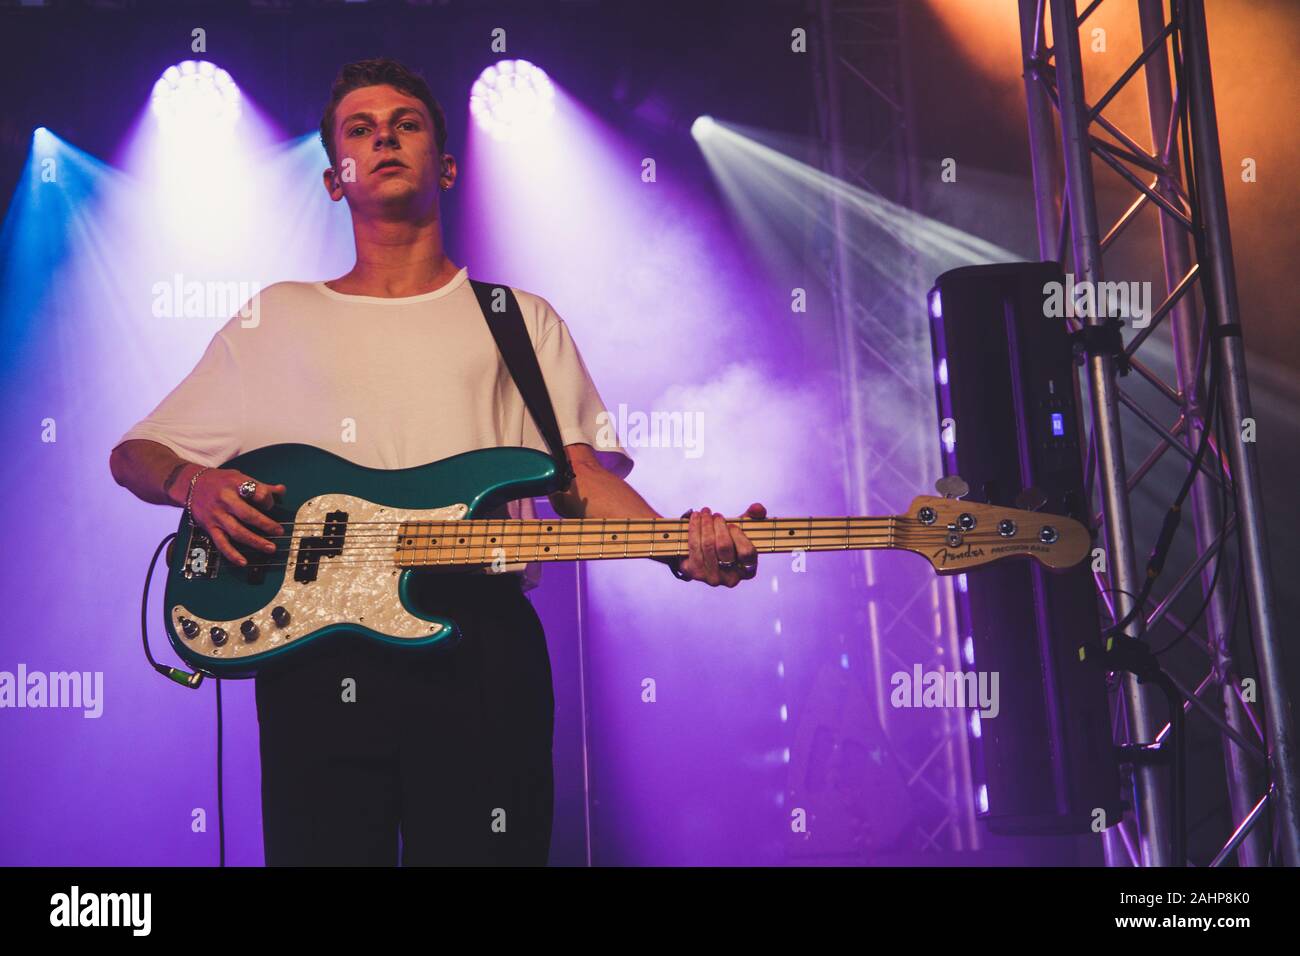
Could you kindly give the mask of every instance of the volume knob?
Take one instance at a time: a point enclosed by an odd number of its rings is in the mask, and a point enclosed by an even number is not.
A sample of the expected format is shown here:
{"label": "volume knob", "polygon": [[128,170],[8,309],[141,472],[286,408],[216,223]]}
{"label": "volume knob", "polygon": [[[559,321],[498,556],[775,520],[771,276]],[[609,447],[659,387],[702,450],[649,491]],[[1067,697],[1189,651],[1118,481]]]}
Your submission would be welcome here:
{"label": "volume knob", "polygon": [[219,647],[223,646],[227,641],[227,634],[222,628],[213,626],[210,630],[210,635],[213,645]]}
{"label": "volume knob", "polygon": [[277,627],[283,628],[287,626],[290,620],[290,615],[286,608],[282,606],[277,606],[272,610],[271,615],[273,620]]}
{"label": "volume knob", "polygon": [[257,625],[253,620],[249,619],[241,623],[240,627],[241,633],[245,642],[253,642],[258,638],[259,634]]}
{"label": "volume knob", "polygon": [[191,619],[182,617],[180,620],[180,625],[184,636],[188,639],[192,639],[197,636],[200,630],[199,625]]}

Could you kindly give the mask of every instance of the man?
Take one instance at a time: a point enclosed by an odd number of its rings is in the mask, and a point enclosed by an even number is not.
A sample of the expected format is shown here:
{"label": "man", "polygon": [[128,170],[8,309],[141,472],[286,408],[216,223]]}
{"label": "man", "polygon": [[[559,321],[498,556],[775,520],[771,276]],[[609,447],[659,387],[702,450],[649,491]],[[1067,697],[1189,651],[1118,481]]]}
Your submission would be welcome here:
{"label": "man", "polygon": [[[350,273],[326,283],[277,282],[260,294],[260,321],[252,328],[235,316],[218,333],[191,374],[114,448],[109,465],[116,480],[146,502],[187,506],[229,561],[247,563],[239,549],[274,551],[270,538],[286,531],[263,511],[286,489],[271,475],[248,475],[218,466],[243,451],[285,441],[312,444],[369,467],[402,469],[490,445],[546,447],[499,355],[467,278],[444,251],[439,195],[457,181],[457,162],[446,150],[445,116],[422,78],[389,59],[353,62],[340,71],[320,127],[330,166],[322,176],[331,201],[348,201],[358,258]],[[449,652],[393,648],[353,635],[315,643],[256,677],[267,864],[386,864],[404,865],[497,863],[543,865],[551,834],[553,696],[545,636],[524,590],[537,579],[535,567],[514,563],[498,574],[470,573],[428,578],[419,585],[418,604],[458,620],[464,640]],[[515,290],[553,405],[574,479],[549,499],[562,517],[660,517],[623,478],[632,464],[622,447],[600,448],[596,436],[605,409],[565,324],[544,299]],[[679,577],[730,587],[756,575],[756,549],[739,528],[706,508],[691,513],[688,556],[674,564]],[[511,517],[534,517],[531,499],[511,504]],[[744,517],[764,518],[764,506],[753,504]]]}

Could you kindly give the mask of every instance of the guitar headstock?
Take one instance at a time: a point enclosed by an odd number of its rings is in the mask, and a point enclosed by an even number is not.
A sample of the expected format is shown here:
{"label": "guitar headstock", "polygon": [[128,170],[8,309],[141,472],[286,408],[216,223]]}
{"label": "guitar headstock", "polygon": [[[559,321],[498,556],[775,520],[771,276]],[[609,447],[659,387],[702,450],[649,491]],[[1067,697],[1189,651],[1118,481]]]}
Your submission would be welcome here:
{"label": "guitar headstock", "polygon": [[1089,553],[1091,539],[1087,528],[1076,520],[1054,514],[1021,510],[938,496],[918,496],[912,501],[908,514],[896,517],[895,545],[927,558],[938,574],[953,574],[1010,557],[1029,555],[1050,570],[1066,570],[1079,564]]}

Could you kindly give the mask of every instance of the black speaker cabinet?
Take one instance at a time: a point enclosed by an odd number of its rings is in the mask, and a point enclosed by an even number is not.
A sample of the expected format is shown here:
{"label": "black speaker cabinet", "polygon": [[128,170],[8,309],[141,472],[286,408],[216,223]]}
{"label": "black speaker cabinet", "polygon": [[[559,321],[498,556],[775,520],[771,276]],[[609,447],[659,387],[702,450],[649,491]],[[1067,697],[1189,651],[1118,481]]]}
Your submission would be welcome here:
{"label": "black speaker cabinet", "polygon": [[[977,814],[997,834],[1081,833],[1118,822],[1121,810],[1119,776],[1111,734],[1105,673],[1093,660],[1079,660],[1079,646],[1095,640],[1101,627],[1090,561],[1066,573],[1053,573],[1028,560],[1011,560],[971,571],[957,579],[957,614],[966,669],[998,674],[999,706],[997,717],[970,720]],[[970,498],[1008,507],[1035,506],[1091,524],[1085,490],[1077,373],[1065,318],[1049,318],[1045,305],[1047,283],[1066,281],[1057,264],[1027,262],[960,268],[941,275],[928,297],[944,474],[961,476],[970,487]]]}

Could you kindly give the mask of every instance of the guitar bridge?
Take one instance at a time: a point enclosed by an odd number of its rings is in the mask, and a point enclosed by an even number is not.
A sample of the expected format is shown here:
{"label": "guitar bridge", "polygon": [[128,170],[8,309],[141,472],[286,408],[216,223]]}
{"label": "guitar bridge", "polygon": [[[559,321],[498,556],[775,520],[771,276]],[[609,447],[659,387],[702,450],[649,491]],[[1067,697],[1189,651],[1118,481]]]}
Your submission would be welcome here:
{"label": "guitar bridge", "polygon": [[191,530],[182,567],[182,574],[186,579],[202,578],[211,579],[217,576],[220,558],[220,553],[216,548],[211,539],[203,530],[195,526]]}

